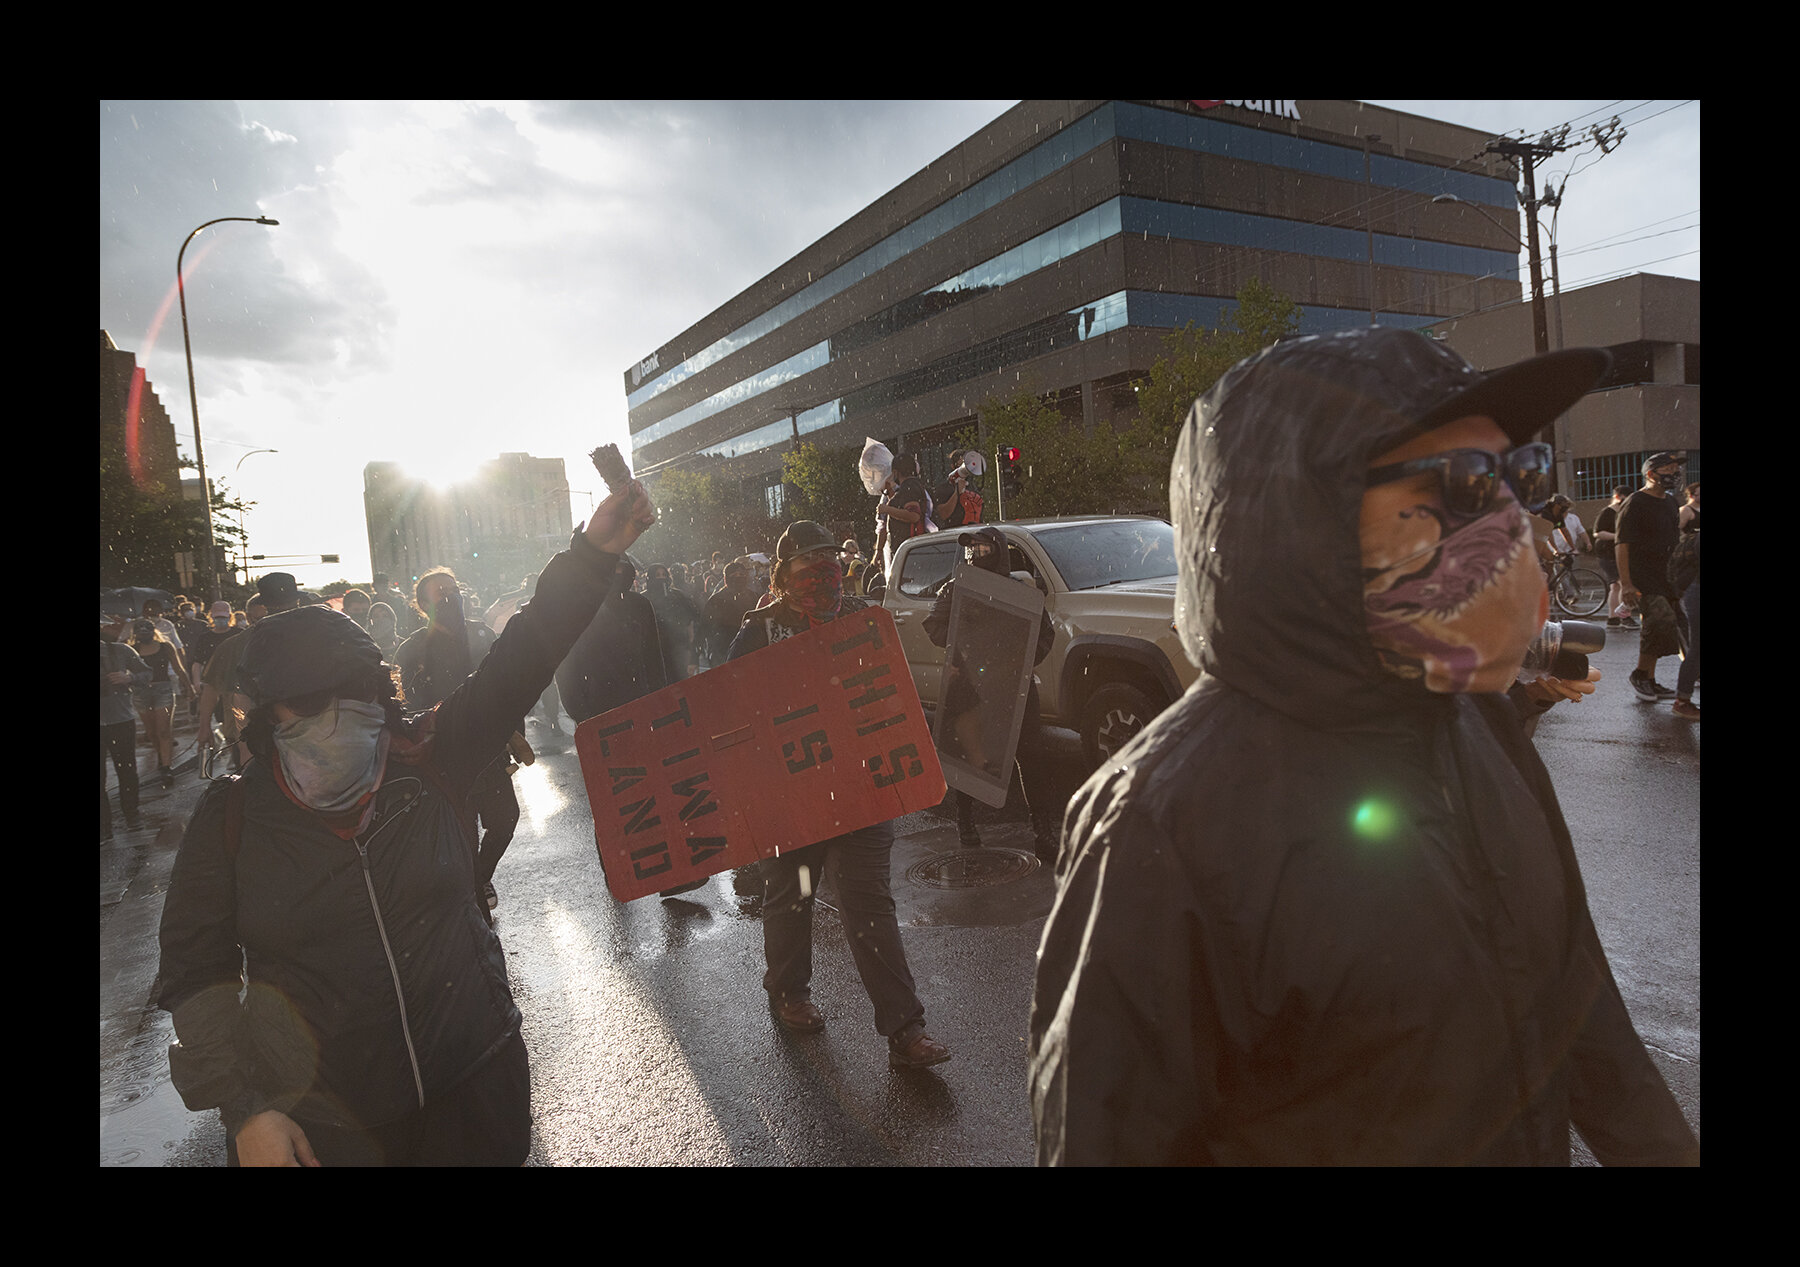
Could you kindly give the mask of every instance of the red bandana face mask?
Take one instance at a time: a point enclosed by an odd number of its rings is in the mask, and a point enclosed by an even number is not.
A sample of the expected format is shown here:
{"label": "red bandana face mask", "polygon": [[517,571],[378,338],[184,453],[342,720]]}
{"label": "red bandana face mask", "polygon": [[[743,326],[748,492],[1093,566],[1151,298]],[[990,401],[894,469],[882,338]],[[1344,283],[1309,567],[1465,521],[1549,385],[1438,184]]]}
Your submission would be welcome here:
{"label": "red bandana face mask", "polygon": [[1548,594],[1533,554],[1530,521],[1517,502],[1507,499],[1504,505],[1478,518],[1457,523],[1442,510],[1419,504],[1367,532],[1363,545],[1365,612],[1371,638],[1386,670],[1439,693],[1503,691],[1512,684],[1527,648],[1547,618]]}
{"label": "red bandana face mask", "polygon": [[843,574],[841,565],[834,559],[825,564],[794,574],[783,588],[788,602],[813,620],[835,615],[840,608],[843,595]]}

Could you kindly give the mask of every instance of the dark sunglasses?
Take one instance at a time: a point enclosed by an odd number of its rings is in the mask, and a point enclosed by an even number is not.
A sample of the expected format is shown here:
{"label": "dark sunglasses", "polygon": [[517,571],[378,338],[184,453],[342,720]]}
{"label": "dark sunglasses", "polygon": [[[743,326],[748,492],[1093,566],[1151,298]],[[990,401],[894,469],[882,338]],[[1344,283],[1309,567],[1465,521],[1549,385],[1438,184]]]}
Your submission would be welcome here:
{"label": "dark sunglasses", "polygon": [[1478,516],[1494,509],[1502,480],[1527,511],[1536,512],[1549,502],[1553,492],[1553,449],[1548,443],[1536,442],[1517,447],[1501,455],[1478,449],[1461,449],[1369,470],[1365,487],[1372,487],[1433,469],[1439,473],[1444,504],[1451,513],[1464,517]]}

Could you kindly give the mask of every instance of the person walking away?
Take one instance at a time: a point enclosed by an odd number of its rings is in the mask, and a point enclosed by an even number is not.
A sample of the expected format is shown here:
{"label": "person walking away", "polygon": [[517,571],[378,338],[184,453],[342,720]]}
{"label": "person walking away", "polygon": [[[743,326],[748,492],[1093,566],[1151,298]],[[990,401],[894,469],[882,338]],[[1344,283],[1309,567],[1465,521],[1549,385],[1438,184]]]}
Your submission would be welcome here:
{"label": "person walking away", "polygon": [[1190,411],[1174,452],[1170,492],[1179,568],[1175,623],[1202,676],[1079,790],[1067,813],[1056,895],[1040,947],[1028,1039],[1030,1102],[1042,1165],[1569,1165],[1571,1124],[1604,1164],[1698,1164],[1698,1143],[1633,1026],[1592,923],[1577,858],[1550,776],[1522,730],[1540,698],[1514,681],[1549,608],[1527,513],[1549,498],[1554,453],[1534,438],[1601,378],[1610,359],[1601,349],[1567,349],[1487,374],[1415,330],[1373,328],[1282,341],[1229,369]]}
{"label": "person walking away", "polygon": [[1654,703],[1673,699],[1677,692],[1660,684],[1655,677],[1657,659],[1680,653],[1684,631],[1678,626],[1680,594],[1675,593],[1668,576],[1668,563],[1679,537],[1679,512],[1671,494],[1682,487],[1683,460],[1676,454],[1664,452],[1652,455],[1641,464],[1645,484],[1627,500],[1619,511],[1616,554],[1623,602],[1637,605],[1642,623],[1637,667],[1630,676],[1630,684],[1641,698]]}
{"label": "person walking away", "polygon": [[1686,720],[1699,721],[1700,710],[1692,701],[1693,690],[1699,683],[1701,671],[1700,594],[1701,571],[1700,540],[1699,486],[1698,482],[1687,485],[1687,504],[1682,508],[1678,521],[1680,536],[1670,564],[1671,587],[1682,596],[1680,604],[1687,631],[1686,644],[1675,690],[1676,697],[1672,707],[1675,715]]}
{"label": "person walking away", "polygon": [[113,763],[119,788],[120,811],[128,831],[139,829],[140,780],[137,768],[135,724],[132,703],[133,688],[149,684],[151,672],[130,645],[121,641],[125,621],[100,618],[100,838],[103,845],[113,839],[112,814],[106,787],[108,760]]}
{"label": "person walking away", "polygon": [[219,1111],[232,1165],[519,1165],[530,1150],[530,1069],[501,948],[473,893],[474,840],[459,793],[486,766],[606,594],[615,561],[655,513],[639,484],[608,498],[544,570],[537,593],[477,672],[426,715],[404,716],[388,666],[366,634],[340,613],[314,606],[269,616],[250,636],[242,671],[254,708],[247,727],[254,756],[241,777],[210,784],[189,821],[169,880],[160,931],[158,1007],[171,1012],[177,1041],[170,1049],[170,1079],[190,1111]]}
{"label": "person walking away", "polygon": [[181,634],[176,624],[165,615],[162,601],[155,599],[146,599],[142,605],[141,618],[150,620],[158,632],[179,652],[185,653],[185,648]]}
{"label": "person walking away", "polygon": [[620,560],[613,579],[614,591],[564,657],[555,674],[563,705],[577,724],[665,687],[671,681],[653,608],[644,596],[634,591],[636,567],[628,557]]}
{"label": "person walking away", "polygon": [[[811,1000],[814,895],[822,878],[833,886],[855,965],[874,1009],[875,1031],[888,1039],[890,1069],[924,1068],[951,1059],[951,1050],[925,1032],[925,1012],[907,962],[891,891],[892,823],[884,822],[762,860],[760,869],[767,886],[762,908],[766,967],[763,984],[776,1020],[791,1032],[814,1033],[824,1029],[825,1018]],[[843,592],[842,571],[831,534],[814,521],[792,523],[778,541],[772,591],[778,601],[747,616],[729,650],[734,661],[868,606]]]}
{"label": "person walking away", "polygon": [[174,757],[173,710],[177,692],[185,699],[188,693],[186,670],[179,649],[165,638],[150,618],[134,621],[132,648],[151,671],[150,681],[132,690],[133,702],[158,763],[158,780],[164,789],[173,785],[172,767]]}
{"label": "person walking away", "polygon": [[[422,711],[438,705],[477,670],[496,641],[486,622],[464,615],[461,590],[453,571],[435,567],[420,578],[415,587],[414,609],[428,623],[401,643],[393,661],[399,670],[402,694],[409,710]],[[511,781],[515,743],[522,743],[522,716],[508,739],[467,788],[467,802],[481,832],[476,855],[476,882],[486,910],[491,913],[499,904],[493,879],[500,861],[515,834],[521,813]]]}
{"label": "person walking away", "polygon": [[1639,628],[1640,624],[1621,600],[1619,578],[1616,557],[1616,530],[1618,510],[1633,490],[1629,485],[1614,486],[1610,502],[1597,513],[1592,534],[1597,565],[1609,584],[1607,625],[1610,629]]}
{"label": "person walking away", "polygon": [[[1054,865],[1059,842],[1060,812],[1054,804],[1053,785],[1048,775],[1048,755],[1043,749],[1043,730],[1036,678],[1028,682],[1025,713],[1020,732],[1014,778],[1032,824],[1036,856],[1046,865]],[[987,526],[958,535],[966,563],[1001,577],[1009,577],[1010,549],[1003,533],[997,527]],[[956,580],[945,581],[923,626],[934,646],[947,646]],[[974,818],[974,799],[960,790],[956,792],[960,844],[967,848],[980,847],[981,839]],[[1047,607],[1041,615],[1034,664],[1043,662],[1054,642],[1054,627]]]}

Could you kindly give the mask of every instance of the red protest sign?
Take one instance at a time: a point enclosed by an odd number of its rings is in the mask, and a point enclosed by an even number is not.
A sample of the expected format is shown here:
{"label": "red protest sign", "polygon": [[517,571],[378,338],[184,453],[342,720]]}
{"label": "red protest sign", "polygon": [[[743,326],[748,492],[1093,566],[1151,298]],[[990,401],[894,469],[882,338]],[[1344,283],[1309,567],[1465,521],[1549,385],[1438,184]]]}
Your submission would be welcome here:
{"label": "red protest sign", "polygon": [[611,891],[618,901],[628,901],[940,803],[947,786],[891,616],[871,606],[662,690],[578,725],[575,740],[594,820],[598,854]]}

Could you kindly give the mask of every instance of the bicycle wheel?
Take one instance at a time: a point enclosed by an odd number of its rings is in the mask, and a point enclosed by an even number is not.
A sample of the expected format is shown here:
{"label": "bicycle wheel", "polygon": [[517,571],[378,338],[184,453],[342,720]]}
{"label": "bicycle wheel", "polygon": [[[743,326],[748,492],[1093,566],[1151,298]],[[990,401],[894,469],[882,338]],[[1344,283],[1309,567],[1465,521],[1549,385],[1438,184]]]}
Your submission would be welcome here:
{"label": "bicycle wheel", "polygon": [[1552,596],[1557,606],[1567,615],[1578,618],[1593,616],[1605,607],[1609,589],[1609,583],[1596,572],[1583,568],[1571,568],[1559,575],[1552,589]]}

